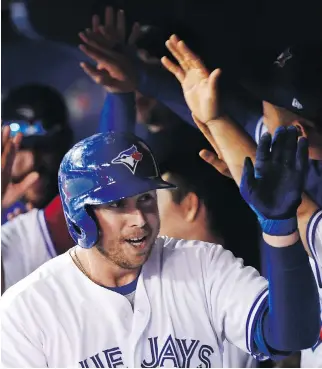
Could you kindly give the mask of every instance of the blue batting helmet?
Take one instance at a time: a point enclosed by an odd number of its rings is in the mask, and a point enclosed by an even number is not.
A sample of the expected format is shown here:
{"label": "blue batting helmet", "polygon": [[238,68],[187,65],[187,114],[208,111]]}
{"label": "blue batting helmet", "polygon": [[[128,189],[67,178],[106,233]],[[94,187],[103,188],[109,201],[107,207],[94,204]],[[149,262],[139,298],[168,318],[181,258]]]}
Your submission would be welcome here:
{"label": "blue batting helmet", "polygon": [[162,180],[158,166],[148,146],[136,136],[126,133],[106,132],[108,133],[98,133],[79,142],[65,155],[60,166],[59,175],[59,188],[65,216],[70,234],[77,244],[85,248],[92,248],[98,240],[98,230],[95,222],[88,212],[87,206],[102,204],[133,196],[147,191],[166,188],[176,187]]}

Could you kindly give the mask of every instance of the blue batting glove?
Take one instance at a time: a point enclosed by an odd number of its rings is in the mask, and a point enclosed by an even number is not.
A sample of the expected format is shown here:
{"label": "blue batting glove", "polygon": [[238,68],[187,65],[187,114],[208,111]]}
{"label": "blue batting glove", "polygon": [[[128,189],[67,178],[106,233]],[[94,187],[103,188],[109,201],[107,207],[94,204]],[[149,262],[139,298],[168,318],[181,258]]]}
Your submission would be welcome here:
{"label": "blue batting glove", "polygon": [[308,143],[306,138],[302,137],[298,140],[298,133],[296,127],[292,126],[288,128],[280,127],[276,130],[273,142],[270,133],[265,133],[261,138],[257,150],[255,168],[250,158],[246,157],[240,187],[240,192],[242,196],[256,214],[264,233],[271,235],[281,236],[290,234],[297,230],[297,220],[296,213],[301,201],[301,196],[304,189],[304,185],[308,166]]}

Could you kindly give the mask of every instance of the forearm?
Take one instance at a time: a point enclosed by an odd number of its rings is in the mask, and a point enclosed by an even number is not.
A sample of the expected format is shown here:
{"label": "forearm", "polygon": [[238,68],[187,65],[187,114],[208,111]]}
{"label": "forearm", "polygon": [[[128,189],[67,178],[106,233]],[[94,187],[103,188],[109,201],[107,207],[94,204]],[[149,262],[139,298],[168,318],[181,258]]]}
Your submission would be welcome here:
{"label": "forearm", "polygon": [[255,161],[256,151],[256,144],[252,139],[241,127],[236,124],[228,117],[224,117],[224,118],[208,122],[207,125],[217,145],[218,149],[223,161],[225,161],[237,185],[241,184],[240,183],[244,165],[244,160],[247,156],[251,158],[253,162]]}
{"label": "forearm", "polygon": [[106,132],[110,130],[121,132],[131,132],[133,133],[136,120],[136,116],[135,101],[134,93],[108,93],[105,100],[100,119],[99,127],[98,132]]}
{"label": "forearm", "polygon": [[[302,195],[302,201],[300,206],[299,207],[297,212],[298,226],[303,244],[309,256],[312,256],[307,237],[308,237],[307,228],[309,223],[313,216],[319,208],[316,204],[316,203],[311,200],[309,196],[304,193]],[[321,252],[322,254],[322,249]]]}
{"label": "forearm", "polygon": [[273,240],[269,237],[264,239],[273,243],[273,247],[265,242],[268,268],[269,292],[269,308],[267,314],[263,316],[260,323],[261,327],[257,332],[262,332],[262,339],[258,334],[256,342],[260,349],[265,350],[266,345],[279,352],[300,350],[312,347],[316,341],[318,337],[320,326],[320,310],[318,293],[316,285],[309,261],[297,232],[295,234],[287,236],[290,242],[293,236],[293,241],[297,238],[298,240],[290,246],[288,240],[283,248],[281,241],[276,248],[277,239]]}

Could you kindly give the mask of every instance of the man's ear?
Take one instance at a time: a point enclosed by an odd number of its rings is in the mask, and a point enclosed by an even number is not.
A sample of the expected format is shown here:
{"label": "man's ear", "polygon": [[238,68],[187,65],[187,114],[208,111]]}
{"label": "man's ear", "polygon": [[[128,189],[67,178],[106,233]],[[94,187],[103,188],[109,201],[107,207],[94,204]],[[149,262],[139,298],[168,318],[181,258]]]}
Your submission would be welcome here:
{"label": "man's ear", "polygon": [[197,195],[193,192],[189,192],[181,202],[181,207],[183,211],[184,219],[188,222],[193,222],[196,218],[198,214],[201,205],[200,200]]}
{"label": "man's ear", "polygon": [[298,121],[295,121],[291,124],[294,126],[298,129],[299,135],[300,138],[301,136],[307,138],[307,133],[304,125],[302,125],[300,121],[296,120]]}

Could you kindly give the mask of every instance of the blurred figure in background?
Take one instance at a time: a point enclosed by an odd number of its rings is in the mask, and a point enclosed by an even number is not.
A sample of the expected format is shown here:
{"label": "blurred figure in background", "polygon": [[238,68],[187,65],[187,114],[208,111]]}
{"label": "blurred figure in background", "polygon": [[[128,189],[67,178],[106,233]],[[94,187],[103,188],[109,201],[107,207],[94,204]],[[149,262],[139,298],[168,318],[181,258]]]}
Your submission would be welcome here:
{"label": "blurred figure in background", "polygon": [[259,235],[256,219],[247,205],[241,197],[237,185],[228,178],[222,175],[199,157],[198,153],[203,149],[211,147],[200,132],[191,127],[186,126],[181,129],[180,143],[160,166],[163,179],[177,186],[177,189],[166,190],[158,192],[158,201],[161,223],[160,234],[171,237],[202,241],[221,244],[235,255],[244,259],[246,265],[259,267]]}
{"label": "blurred figure in background", "polygon": [[[31,273],[41,265],[52,258],[64,252],[73,246],[73,241],[68,232],[62,207],[58,194],[44,209],[33,209],[24,214],[19,215],[5,224],[1,228],[1,293]],[[28,174],[18,183],[12,183],[12,168],[20,152],[19,149],[24,136],[19,131],[14,137],[10,137],[10,126],[6,125],[2,130],[1,135],[2,143],[1,166],[1,204],[4,209],[8,199],[15,199],[29,191],[40,177],[37,172],[32,172]]]}
{"label": "blurred figure in background", "polygon": [[[162,179],[177,186],[177,189],[166,189],[159,191],[157,196],[160,219],[160,235],[189,240],[200,240],[206,242],[221,244],[235,255],[244,259],[246,265],[259,266],[258,232],[255,218],[248,206],[241,197],[237,187],[231,180],[223,176],[200,158],[198,154],[200,150],[210,146],[203,136],[192,127],[186,126],[181,128],[180,145],[161,166]],[[224,340],[223,366],[231,368],[244,367],[244,368],[257,367],[257,362],[253,357],[228,342]]]}
{"label": "blurred figure in background", "polygon": [[[167,107],[152,97],[141,94],[137,89],[135,92],[136,114],[136,122],[145,125],[145,129],[147,129],[151,132],[156,133],[161,131],[174,129],[175,125],[182,123],[181,119]],[[142,25],[136,42],[137,54],[142,61],[150,65],[160,65],[160,59],[166,52],[165,42],[166,36],[160,28],[149,25]]]}
{"label": "blurred figure in background", "polygon": [[37,84],[30,84],[18,88],[10,92],[2,103],[2,116],[3,126],[10,126],[10,136],[14,136],[18,133],[22,133],[23,137],[19,151],[16,155],[12,170],[12,183],[20,183],[30,172],[37,172],[39,177],[26,191],[21,199],[13,199],[19,201],[14,203],[4,202],[3,207],[8,215],[12,210],[17,214],[19,208],[23,212],[32,208],[43,208],[58,194],[57,179],[58,169],[62,158],[71,145],[73,136],[68,121],[68,112],[63,97],[51,87]]}

